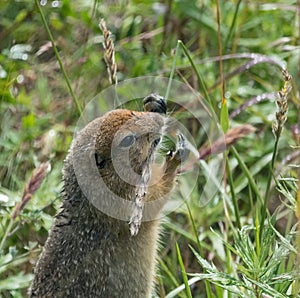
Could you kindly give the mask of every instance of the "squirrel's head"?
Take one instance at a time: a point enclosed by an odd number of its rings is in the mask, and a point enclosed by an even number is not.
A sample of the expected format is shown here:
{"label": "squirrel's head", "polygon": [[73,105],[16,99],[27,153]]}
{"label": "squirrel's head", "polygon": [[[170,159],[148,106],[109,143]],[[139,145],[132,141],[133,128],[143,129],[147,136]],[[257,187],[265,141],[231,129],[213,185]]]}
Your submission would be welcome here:
{"label": "squirrel's head", "polygon": [[134,185],[139,182],[145,168],[151,162],[154,150],[157,145],[160,141],[162,130],[164,123],[164,119],[160,114],[149,112],[137,112],[126,110],[114,110],[101,118],[101,122],[96,139],[95,150],[95,159],[99,172],[104,180],[107,175],[111,179],[120,179],[129,184]]}
{"label": "squirrel's head", "polygon": [[155,148],[160,141],[163,125],[164,127],[164,117],[158,113],[148,112],[140,112],[118,109],[110,112],[88,124],[78,135],[73,143],[71,150],[71,154],[73,161],[73,166],[77,181],[80,187],[84,187],[84,193],[90,189],[95,193],[95,184],[99,186],[99,192],[103,193],[104,189],[113,193],[118,196],[128,200],[134,191],[135,187],[141,182],[145,173],[150,166]]}

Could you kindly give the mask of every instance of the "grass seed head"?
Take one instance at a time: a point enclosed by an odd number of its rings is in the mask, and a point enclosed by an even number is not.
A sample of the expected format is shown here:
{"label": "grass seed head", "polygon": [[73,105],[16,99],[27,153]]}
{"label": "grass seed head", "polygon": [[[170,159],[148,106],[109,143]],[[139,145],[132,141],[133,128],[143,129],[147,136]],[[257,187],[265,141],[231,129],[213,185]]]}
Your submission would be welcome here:
{"label": "grass seed head", "polygon": [[112,84],[116,84],[117,82],[117,66],[115,62],[115,51],[113,39],[111,37],[111,33],[107,28],[104,19],[100,19],[99,26],[103,34],[103,47],[105,51],[104,55],[104,59],[106,64],[110,82]]}
{"label": "grass seed head", "polygon": [[273,133],[276,139],[280,139],[279,138],[281,134],[285,123],[287,119],[288,107],[288,96],[292,88],[292,86],[291,82],[292,78],[288,71],[284,69],[282,72],[284,79],[284,85],[282,89],[278,92],[278,98],[276,102],[278,109],[276,113],[276,118],[274,122],[272,127],[273,131]]}
{"label": "grass seed head", "polygon": [[25,187],[23,193],[21,202],[18,203],[15,208],[13,212],[12,217],[14,219],[18,216],[32,197],[34,193],[38,190],[47,173],[51,170],[51,166],[49,162],[46,162],[41,164],[40,163],[39,167],[34,170],[31,176],[29,181],[25,184]]}

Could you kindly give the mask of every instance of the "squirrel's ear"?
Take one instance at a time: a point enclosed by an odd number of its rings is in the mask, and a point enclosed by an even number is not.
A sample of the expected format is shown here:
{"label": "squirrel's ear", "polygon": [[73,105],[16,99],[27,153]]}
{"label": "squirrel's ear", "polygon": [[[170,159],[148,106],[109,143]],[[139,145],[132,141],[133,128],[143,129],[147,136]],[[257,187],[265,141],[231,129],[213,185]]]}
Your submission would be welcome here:
{"label": "squirrel's ear", "polygon": [[98,168],[98,169],[102,169],[105,168],[107,162],[106,159],[105,159],[99,155],[100,154],[95,153],[95,158],[96,164]]}

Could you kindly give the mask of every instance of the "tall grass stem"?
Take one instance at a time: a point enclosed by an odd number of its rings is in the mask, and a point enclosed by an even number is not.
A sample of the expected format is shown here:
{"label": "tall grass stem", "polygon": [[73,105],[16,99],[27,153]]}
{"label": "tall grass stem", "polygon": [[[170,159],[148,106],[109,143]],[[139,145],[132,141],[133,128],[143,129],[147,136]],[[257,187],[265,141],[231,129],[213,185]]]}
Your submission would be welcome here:
{"label": "tall grass stem", "polygon": [[238,229],[241,229],[241,224],[240,217],[237,200],[236,197],[234,185],[232,176],[229,163],[228,156],[226,156],[226,171],[227,173],[228,181],[230,188],[231,196],[234,209],[235,216],[236,220],[236,222]]}
{"label": "tall grass stem", "polygon": [[266,218],[268,201],[269,201],[271,184],[274,174],[275,161],[277,156],[279,140],[284,127],[284,125],[287,119],[288,105],[288,96],[291,91],[292,87],[291,80],[292,82],[292,77],[286,69],[283,69],[282,72],[284,79],[284,85],[282,89],[278,93],[278,98],[276,102],[278,109],[276,113],[276,118],[273,124],[272,129],[273,133],[275,137],[275,140],[269,174],[263,203],[260,223],[261,227],[260,228],[260,240],[262,240],[262,236],[264,227],[264,223]]}
{"label": "tall grass stem", "polygon": [[177,42],[174,58],[171,70],[168,84],[167,89],[165,96],[165,100],[168,100],[169,95],[174,76],[177,63],[177,61],[179,50],[179,41],[177,41]]}
{"label": "tall grass stem", "polygon": [[177,255],[180,267],[182,272],[182,276],[184,281],[186,292],[188,298],[192,298],[192,296],[191,291],[189,286],[188,281],[187,275],[185,269],[181,255],[179,246],[177,242],[176,243],[176,247]]}
{"label": "tall grass stem", "polygon": [[182,49],[185,55],[188,59],[197,77],[199,88],[203,93],[205,98],[208,102],[211,108],[213,109],[212,101],[208,93],[206,85],[204,81],[203,77],[200,72],[197,68],[188,50],[184,44],[181,40],[178,40],[178,43]]}
{"label": "tall grass stem", "polygon": [[[186,199],[185,201],[186,205],[188,210],[190,219],[192,224],[193,231],[195,235],[198,248],[199,252],[199,255],[202,257],[204,257],[203,250],[202,246],[200,242],[198,233],[195,222],[193,217],[188,203]],[[206,278],[205,280],[205,286],[206,290],[207,298],[211,298],[213,297],[209,281]],[[204,268],[204,273],[206,273],[206,271]]]}
{"label": "tall grass stem", "polygon": [[259,201],[260,202],[262,203],[263,201],[259,190],[257,185],[254,180],[251,173],[244,162],[241,157],[233,145],[231,148],[231,151],[237,160],[239,164],[240,167],[246,176],[252,189]]}
{"label": "tall grass stem", "polygon": [[78,111],[81,116],[82,114],[82,108],[72,88],[70,81],[66,72],[64,66],[62,62],[56,46],[54,40],[54,39],[48,25],[44,14],[42,10],[38,0],[35,0],[36,5],[38,9],[42,19],[42,22],[45,28],[52,45],[52,47],[54,51],[54,53],[58,62],[63,75],[68,88],[72,98],[76,105]]}
{"label": "tall grass stem", "polygon": [[225,50],[228,46],[228,44],[230,40],[232,37],[236,23],[239,10],[241,2],[242,2],[242,0],[238,0],[236,5],[236,9],[235,10],[233,19],[230,27],[229,32],[227,36],[224,44],[224,45]]}

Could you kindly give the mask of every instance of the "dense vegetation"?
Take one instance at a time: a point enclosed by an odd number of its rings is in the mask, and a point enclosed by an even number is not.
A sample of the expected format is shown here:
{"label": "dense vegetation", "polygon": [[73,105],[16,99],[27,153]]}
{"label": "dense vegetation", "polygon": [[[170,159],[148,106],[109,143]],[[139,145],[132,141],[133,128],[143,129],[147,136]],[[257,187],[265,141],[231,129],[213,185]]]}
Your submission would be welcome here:
{"label": "dense vegetation", "polygon": [[[0,8],[0,119],[0,292],[2,297],[24,297],[32,276],[32,268],[46,238],[54,216],[60,205],[61,169],[82,109],[100,92],[111,85],[102,44],[104,40],[99,24],[100,17],[104,19],[113,39],[118,82],[134,77],[149,76],[173,77],[201,93],[208,107],[214,111],[226,136],[227,150],[218,154],[224,163],[220,173],[210,173],[212,178],[222,179],[209,201],[201,202],[202,185],[207,179],[215,154],[210,154],[197,163],[200,174],[197,178],[197,186],[183,204],[164,219],[164,230],[159,255],[156,297],[298,297],[300,288],[300,250],[299,229],[296,224],[300,215],[300,194],[297,190],[299,175],[300,136],[299,117],[299,4],[295,1],[208,1],[172,0],[156,2],[148,1],[91,1],[49,0],[1,1]],[[200,152],[204,147],[203,134],[189,114],[183,113],[179,120],[189,128]],[[178,184],[189,184],[183,177]],[[51,43],[50,34],[53,39],[57,56]]]}

